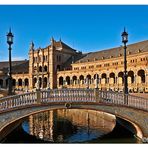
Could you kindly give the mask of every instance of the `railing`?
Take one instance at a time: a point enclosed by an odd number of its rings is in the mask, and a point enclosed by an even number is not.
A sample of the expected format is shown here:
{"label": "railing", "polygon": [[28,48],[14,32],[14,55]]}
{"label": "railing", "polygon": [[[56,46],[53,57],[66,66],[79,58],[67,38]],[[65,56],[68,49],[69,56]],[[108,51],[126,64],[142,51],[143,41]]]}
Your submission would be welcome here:
{"label": "railing", "polygon": [[3,98],[0,99],[0,111],[8,110],[9,109],[21,107],[33,104],[37,104],[37,93],[35,92],[30,92],[32,93],[27,93],[23,94],[10,96]]}
{"label": "railing", "polygon": [[41,94],[41,102],[43,103],[58,102],[95,102],[96,100],[94,93],[94,90],[92,89],[61,89],[57,90],[59,89],[53,89],[55,90],[46,91],[42,91]]}
{"label": "railing", "polygon": [[41,104],[55,103],[55,102],[59,103],[66,102],[71,102],[69,103],[76,102],[84,102],[89,103],[94,102],[107,104],[120,105],[132,107],[138,109],[142,109],[148,111],[148,99],[130,95],[126,96],[123,95],[123,93],[116,92],[110,91],[101,91],[97,89],[52,89],[54,90],[49,90],[39,91],[28,93],[18,95],[10,96],[3,98],[0,99],[0,112],[2,111],[6,111],[10,109],[20,108],[22,107]]}
{"label": "railing", "polygon": [[130,95],[124,96],[124,94],[123,93],[108,91],[104,92],[106,91],[99,91],[99,98],[101,98],[101,102],[105,103],[118,105],[122,105],[135,108],[138,109],[142,109],[148,111],[148,99],[146,98],[136,96]]}

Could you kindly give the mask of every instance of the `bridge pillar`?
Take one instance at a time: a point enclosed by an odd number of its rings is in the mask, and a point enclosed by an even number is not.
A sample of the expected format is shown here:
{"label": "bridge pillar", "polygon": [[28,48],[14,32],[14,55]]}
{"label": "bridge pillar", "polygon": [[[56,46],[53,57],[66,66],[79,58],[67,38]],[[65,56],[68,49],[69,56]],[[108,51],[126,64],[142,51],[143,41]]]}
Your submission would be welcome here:
{"label": "bridge pillar", "polygon": [[99,98],[99,89],[97,88],[94,89],[94,94],[96,101],[96,102],[100,102],[101,100],[101,98]]}

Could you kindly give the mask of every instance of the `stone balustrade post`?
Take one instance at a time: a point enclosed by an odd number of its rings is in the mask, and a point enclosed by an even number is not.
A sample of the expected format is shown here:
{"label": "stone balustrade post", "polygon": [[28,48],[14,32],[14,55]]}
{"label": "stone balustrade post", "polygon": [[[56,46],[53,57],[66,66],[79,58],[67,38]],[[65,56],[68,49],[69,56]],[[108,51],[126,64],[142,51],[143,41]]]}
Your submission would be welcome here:
{"label": "stone balustrade post", "polygon": [[41,102],[41,93],[40,89],[36,89],[37,97],[37,104],[40,104]]}
{"label": "stone balustrade post", "polygon": [[94,89],[94,94],[96,102],[100,102],[101,100],[101,98],[99,96],[99,89],[97,88]]}

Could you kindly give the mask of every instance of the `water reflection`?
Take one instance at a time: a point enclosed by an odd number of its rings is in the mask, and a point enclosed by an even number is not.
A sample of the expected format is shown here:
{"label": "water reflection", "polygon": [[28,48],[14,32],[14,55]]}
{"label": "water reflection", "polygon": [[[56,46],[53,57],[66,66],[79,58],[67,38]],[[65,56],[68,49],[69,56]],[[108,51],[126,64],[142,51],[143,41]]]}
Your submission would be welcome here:
{"label": "water reflection", "polygon": [[53,110],[42,112],[29,116],[27,120],[23,122],[23,128],[27,133],[45,141],[54,142],[58,142],[62,143],[64,142],[68,143],[79,142],[87,142],[91,140],[96,139],[112,131],[115,126],[116,122],[115,116],[102,112],[94,111],[90,110],[74,109],[64,109],[60,110]]}

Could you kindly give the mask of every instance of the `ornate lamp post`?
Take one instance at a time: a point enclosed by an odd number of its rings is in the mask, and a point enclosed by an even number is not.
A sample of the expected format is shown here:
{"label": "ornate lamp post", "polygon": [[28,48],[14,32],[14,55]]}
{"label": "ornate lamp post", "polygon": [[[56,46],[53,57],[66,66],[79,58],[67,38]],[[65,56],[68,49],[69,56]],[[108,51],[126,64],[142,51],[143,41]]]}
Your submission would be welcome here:
{"label": "ornate lamp post", "polygon": [[11,50],[12,50],[11,46],[13,43],[13,37],[14,37],[12,33],[11,34],[11,29],[10,29],[8,34],[7,35],[7,42],[9,46],[8,48],[9,52],[9,66],[8,77],[9,75],[8,82],[8,95],[12,95],[12,75],[11,77],[12,72],[11,69],[12,71],[11,57]]}
{"label": "ornate lamp post", "polygon": [[126,44],[128,41],[128,34],[125,30],[125,29],[124,27],[124,31],[121,36],[122,36],[122,41],[124,44],[124,103],[127,104],[128,102],[128,90],[127,75],[128,75],[127,72],[127,61],[126,57],[127,59],[126,54],[126,48],[127,48]]}

